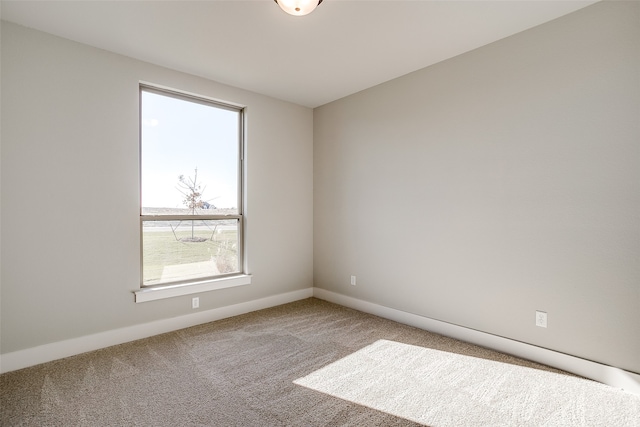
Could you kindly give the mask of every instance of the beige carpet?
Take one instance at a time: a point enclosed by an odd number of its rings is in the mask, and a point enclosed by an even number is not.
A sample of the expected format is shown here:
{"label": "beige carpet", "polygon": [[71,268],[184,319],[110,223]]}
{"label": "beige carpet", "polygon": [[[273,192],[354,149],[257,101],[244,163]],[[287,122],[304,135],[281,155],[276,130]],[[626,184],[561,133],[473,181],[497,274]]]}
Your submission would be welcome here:
{"label": "beige carpet", "polygon": [[295,381],[296,384],[365,406],[427,425],[446,427],[452,426],[640,426],[640,404],[635,396],[620,394],[612,395],[610,387],[571,376],[385,340],[378,341],[338,361]]}
{"label": "beige carpet", "polygon": [[[640,397],[586,380],[537,364],[312,298],[288,304],[100,350],[0,375],[0,426],[99,426],[216,426],[355,426],[420,426],[416,421],[297,385],[292,382],[355,354],[380,340],[384,340],[494,362],[505,372],[512,372],[514,367],[529,367],[541,375],[552,373],[569,379],[564,402],[575,407],[574,414],[589,410],[588,390],[599,393],[602,417],[593,420],[567,419],[565,426],[618,425],[624,418],[613,418],[606,414],[627,413],[630,404],[640,408]],[[457,382],[458,390],[467,390],[482,400],[484,390],[492,390],[479,382],[472,371],[455,373],[443,367],[435,387],[449,387]],[[459,416],[459,410],[447,395],[435,395],[429,403],[430,410],[438,410],[439,419]],[[516,394],[519,399],[528,399],[532,408],[544,408],[550,399],[538,393]],[[490,413],[497,404],[509,409],[510,394],[501,402],[494,400],[484,408]],[[527,390],[541,390],[533,381],[522,385]],[[458,425],[482,425],[470,418]]]}

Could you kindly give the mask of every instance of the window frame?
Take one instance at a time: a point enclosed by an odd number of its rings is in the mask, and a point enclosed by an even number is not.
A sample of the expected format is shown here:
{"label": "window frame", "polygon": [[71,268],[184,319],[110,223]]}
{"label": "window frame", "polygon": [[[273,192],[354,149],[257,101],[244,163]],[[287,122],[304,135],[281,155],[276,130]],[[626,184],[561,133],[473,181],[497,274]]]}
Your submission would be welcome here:
{"label": "window frame", "polygon": [[[141,82],[139,88],[139,186],[140,277],[139,284],[140,290],[135,292],[136,302],[140,302],[216,289],[250,284],[250,276],[246,273],[244,199],[245,188],[244,184],[245,120],[245,107],[221,101],[198,95]],[[143,92],[152,93],[177,99],[232,111],[238,113],[237,205],[237,214],[188,214],[182,215],[143,214],[142,197],[142,151],[143,146],[142,135],[142,100]],[[237,220],[238,260],[238,271],[231,273],[145,285],[144,280],[143,223],[150,221],[176,221],[193,219],[200,220]]]}

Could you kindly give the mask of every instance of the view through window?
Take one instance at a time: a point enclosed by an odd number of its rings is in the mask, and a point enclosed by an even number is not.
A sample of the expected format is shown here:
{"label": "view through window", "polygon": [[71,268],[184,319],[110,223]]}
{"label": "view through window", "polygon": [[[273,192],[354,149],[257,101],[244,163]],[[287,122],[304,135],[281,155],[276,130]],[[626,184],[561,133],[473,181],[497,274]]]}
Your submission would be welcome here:
{"label": "view through window", "polygon": [[140,94],[140,159],[142,262],[142,286],[181,283],[241,273],[242,269],[242,179],[243,109],[187,95],[141,85]]}

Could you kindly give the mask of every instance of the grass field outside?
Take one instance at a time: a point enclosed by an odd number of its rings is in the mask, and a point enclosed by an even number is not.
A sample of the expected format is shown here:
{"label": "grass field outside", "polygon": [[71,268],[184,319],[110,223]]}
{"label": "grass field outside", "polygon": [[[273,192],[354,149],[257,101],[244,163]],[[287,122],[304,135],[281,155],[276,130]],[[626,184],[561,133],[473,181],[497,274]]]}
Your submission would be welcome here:
{"label": "grass field outside", "polygon": [[191,219],[181,221],[144,221],[143,226],[143,236],[142,240],[143,256],[143,285],[147,286],[157,284],[237,272],[239,271],[238,258],[238,233],[236,220],[197,220],[192,224]]}

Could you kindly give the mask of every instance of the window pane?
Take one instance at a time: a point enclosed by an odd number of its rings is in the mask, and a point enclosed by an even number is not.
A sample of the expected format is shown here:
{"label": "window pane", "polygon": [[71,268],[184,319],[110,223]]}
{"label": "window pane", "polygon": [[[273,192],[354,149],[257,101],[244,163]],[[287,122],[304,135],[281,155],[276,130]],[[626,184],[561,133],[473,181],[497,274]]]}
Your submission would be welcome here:
{"label": "window pane", "polygon": [[188,220],[154,221],[142,221],[143,273],[143,286],[151,285],[209,277],[239,272],[239,236],[237,219],[214,220],[186,219]]}
{"label": "window pane", "polygon": [[[239,213],[239,183],[238,176],[240,139],[239,130],[240,112],[203,103],[186,100],[143,90],[141,94],[141,206],[143,215],[178,215],[204,213],[215,215]],[[195,205],[192,195],[198,193]]]}

